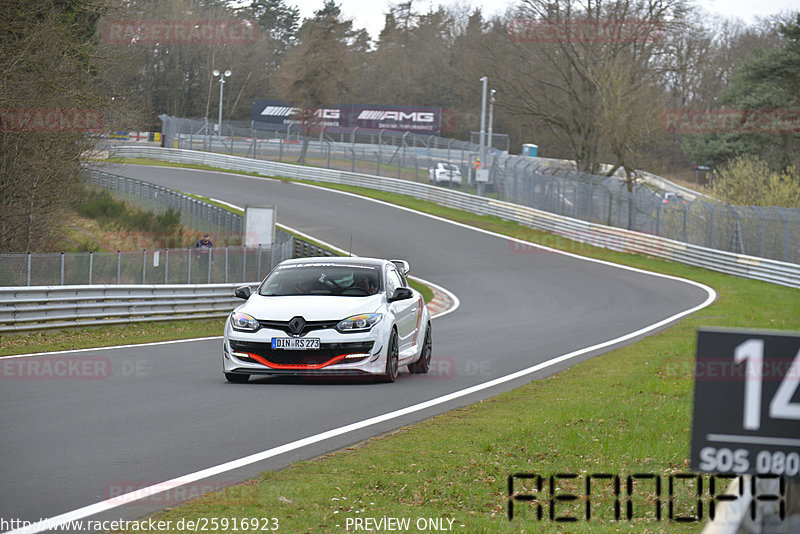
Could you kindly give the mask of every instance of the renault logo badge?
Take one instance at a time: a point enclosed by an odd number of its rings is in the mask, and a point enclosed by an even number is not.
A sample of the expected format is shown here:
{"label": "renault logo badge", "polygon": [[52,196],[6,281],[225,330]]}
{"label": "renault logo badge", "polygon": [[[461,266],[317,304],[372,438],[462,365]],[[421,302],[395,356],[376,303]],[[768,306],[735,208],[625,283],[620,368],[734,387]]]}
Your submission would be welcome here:
{"label": "renault logo badge", "polygon": [[298,316],[291,319],[288,324],[288,327],[291,334],[296,337],[299,337],[302,333],[306,324],[303,318]]}

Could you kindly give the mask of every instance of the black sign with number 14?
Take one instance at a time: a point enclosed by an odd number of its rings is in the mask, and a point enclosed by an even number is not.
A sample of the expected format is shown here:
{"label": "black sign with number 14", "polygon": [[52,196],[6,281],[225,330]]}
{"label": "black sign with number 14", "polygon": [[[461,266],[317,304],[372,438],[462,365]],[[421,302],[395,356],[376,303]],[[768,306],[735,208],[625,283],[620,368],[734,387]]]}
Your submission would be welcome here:
{"label": "black sign with number 14", "polygon": [[706,329],[701,329],[698,334],[695,368],[695,385],[691,453],[692,470],[709,473],[770,474],[794,477],[800,475],[800,362],[800,334],[780,332]]}

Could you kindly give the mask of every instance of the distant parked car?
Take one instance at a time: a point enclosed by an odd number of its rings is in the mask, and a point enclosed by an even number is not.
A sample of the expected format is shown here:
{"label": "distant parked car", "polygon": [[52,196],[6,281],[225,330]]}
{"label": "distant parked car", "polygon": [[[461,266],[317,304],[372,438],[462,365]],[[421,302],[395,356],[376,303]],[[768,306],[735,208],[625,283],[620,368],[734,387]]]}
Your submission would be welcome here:
{"label": "distant parked car", "polygon": [[429,182],[435,185],[446,184],[452,184],[460,186],[462,182],[462,176],[457,165],[446,162],[437,162],[433,167],[429,169]]}
{"label": "distant parked car", "polygon": [[664,194],[663,204],[667,204],[686,205],[686,199],[680,193],[668,192]]}

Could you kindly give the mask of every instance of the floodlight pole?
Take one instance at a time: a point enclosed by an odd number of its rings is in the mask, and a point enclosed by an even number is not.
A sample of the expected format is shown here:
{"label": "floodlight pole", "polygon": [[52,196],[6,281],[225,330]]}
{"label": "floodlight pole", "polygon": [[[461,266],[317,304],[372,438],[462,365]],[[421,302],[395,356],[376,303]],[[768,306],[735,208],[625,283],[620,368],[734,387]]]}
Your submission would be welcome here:
{"label": "floodlight pole", "polygon": [[[487,145],[489,154],[493,156],[493,107],[495,100],[496,89],[491,89],[489,96],[489,109],[488,128]],[[489,166],[491,169],[491,164]]]}
{"label": "floodlight pole", "polygon": [[220,80],[220,99],[219,103],[218,126],[218,132],[217,132],[220,137],[222,136],[222,117],[223,97],[225,78],[231,76],[232,72],[229,70],[222,72],[215,69],[212,74],[215,77],[219,76]]}
{"label": "floodlight pole", "polygon": [[485,128],[486,114],[487,92],[487,86],[488,78],[485,76],[479,79],[482,83],[482,100],[480,120],[479,154],[480,163],[476,171],[477,192],[478,196],[483,196],[484,190],[483,182],[477,181],[477,172],[485,166],[485,155],[486,151],[485,146]]}

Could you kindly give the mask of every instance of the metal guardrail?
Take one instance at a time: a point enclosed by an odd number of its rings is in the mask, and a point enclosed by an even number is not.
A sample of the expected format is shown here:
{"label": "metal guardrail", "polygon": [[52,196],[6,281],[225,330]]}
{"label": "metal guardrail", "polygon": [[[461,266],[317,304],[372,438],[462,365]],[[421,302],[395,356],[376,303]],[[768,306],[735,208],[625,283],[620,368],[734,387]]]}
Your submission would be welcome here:
{"label": "metal guardrail", "polygon": [[615,250],[640,253],[737,276],[800,288],[800,264],[791,263],[713,249],[643,233],[597,224],[559,215],[512,203],[404,180],[336,170],[314,168],[212,153],[153,147],[119,147],[113,152],[116,157],[157,159],[167,161],[199,164],[266,175],[357,186],[406,195],[482,215],[491,215],[564,236],[573,240]]}
{"label": "metal guardrail", "polygon": [[313,257],[317,256],[328,257],[337,256],[334,252],[309,242],[294,237],[294,258],[309,257]]}
{"label": "metal guardrail", "polygon": [[75,326],[109,325],[143,321],[156,321],[224,317],[241,301],[233,296],[234,288],[244,284],[183,285],[124,285],[5,287],[0,288],[0,332],[12,332]]}
{"label": "metal guardrail", "polygon": [[[119,324],[146,321],[159,321],[224,317],[242,300],[233,297],[233,289],[243,285],[256,286],[261,280],[253,282],[206,284],[141,284],[33,286],[0,287],[0,333],[67,327],[76,327]],[[291,237],[285,248],[290,252],[289,257],[334,256],[333,252],[304,240]]]}

